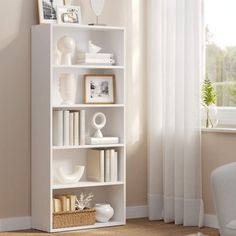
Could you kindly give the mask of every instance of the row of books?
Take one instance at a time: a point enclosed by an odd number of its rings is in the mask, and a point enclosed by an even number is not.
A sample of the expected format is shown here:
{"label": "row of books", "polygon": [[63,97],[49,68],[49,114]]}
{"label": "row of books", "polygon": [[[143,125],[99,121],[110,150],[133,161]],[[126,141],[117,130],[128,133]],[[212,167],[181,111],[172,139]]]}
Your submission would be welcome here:
{"label": "row of books", "polygon": [[58,195],[53,198],[53,212],[55,213],[59,212],[74,211],[76,210],[76,200],[77,196],[75,195]]}
{"label": "row of books", "polygon": [[75,111],[59,110],[55,110],[57,111],[53,111],[53,145],[56,146],[70,146],[85,145],[85,110]]}
{"label": "row of books", "polygon": [[92,149],[87,151],[87,180],[91,181],[100,182],[113,182],[118,181],[118,153],[113,149],[108,149],[104,150],[98,149]]}
{"label": "row of books", "polygon": [[114,55],[113,54],[105,53],[86,53],[82,52],[77,55],[76,62],[78,64],[101,64],[114,65],[115,63]]}

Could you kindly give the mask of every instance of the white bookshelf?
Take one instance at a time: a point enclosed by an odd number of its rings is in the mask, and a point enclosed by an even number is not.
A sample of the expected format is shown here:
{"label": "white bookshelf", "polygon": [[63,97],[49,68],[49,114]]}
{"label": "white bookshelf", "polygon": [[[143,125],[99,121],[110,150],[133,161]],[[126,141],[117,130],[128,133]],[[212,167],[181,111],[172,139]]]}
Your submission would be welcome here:
{"label": "white bookshelf", "polygon": [[[49,232],[58,232],[85,229],[123,225],[126,221],[126,149],[125,145],[126,141],[125,126],[125,29],[120,27],[89,26],[65,25],[54,25],[46,24],[44,25],[37,25],[32,27],[32,92],[31,113],[32,128],[31,141],[32,172],[31,191],[32,201],[31,206],[32,224],[32,228]],[[115,136],[120,138],[119,144],[93,145],[61,146],[53,146],[53,111],[58,110],[63,110],[78,111],[83,109],[86,112],[85,135],[89,137],[94,131],[91,127],[90,122],[94,113],[99,112],[103,112],[107,118],[107,124],[102,131],[105,136]],[[114,209],[114,215],[108,223],[98,223],[87,226],[53,229],[53,212],[52,199],[55,194],[74,194],[78,195],[82,191],[91,192],[95,195],[92,204],[105,202],[110,204]],[[86,49],[89,40],[102,47],[105,52],[113,52],[116,58],[116,65],[111,66],[95,65],[73,65],[69,66],[57,65],[52,64],[53,48],[58,39],[65,35],[73,37],[82,49]],[[111,148],[117,150],[119,159],[118,168],[118,181],[114,182],[95,182],[87,181],[86,176],[86,163],[87,151],[92,148]],[[114,74],[116,78],[115,104],[84,104],[84,81],[83,74]],[[60,73],[75,73],[77,80],[77,93],[75,105],[62,105],[62,101],[58,89],[58,80]],[[85,172],[82,178],[78,183],[74,184],[65,185],[55,182],[54,177],[54,169],[62,165],[69,170],[75,165],[85,165]]]}

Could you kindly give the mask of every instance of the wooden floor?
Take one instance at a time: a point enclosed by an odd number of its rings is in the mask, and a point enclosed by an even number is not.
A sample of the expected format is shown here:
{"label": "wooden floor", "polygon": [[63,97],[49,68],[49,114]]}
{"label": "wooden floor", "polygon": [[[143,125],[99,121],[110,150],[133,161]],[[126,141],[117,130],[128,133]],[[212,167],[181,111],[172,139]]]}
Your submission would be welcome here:
{"label": "wooden floor", "polygon": [[[128,220],[126,226],[105,228],[100,229],[75,232],[59,233],[55,235],[62,236],[74,236],[78,235],[85,236],[91,236],[98,235],[103,236],[103,235],[107,236],[111,236],[115,235],[120,236],[175,236],[218,236],[218,231],[214,229],[210,228],[202,228],[200,229],[196,227],[185,227],[179,226],[172,224],[165,224],[161,221],[151,221],[151,222],[146,219],[138,219],[134,220]],[[46,236],[51,234],[41,232],[37,231],[29,230],[30,231],[8,232],[4,233],[0,233],[0,235],[9,236],[23,236],[21,235],[30,236]]]}

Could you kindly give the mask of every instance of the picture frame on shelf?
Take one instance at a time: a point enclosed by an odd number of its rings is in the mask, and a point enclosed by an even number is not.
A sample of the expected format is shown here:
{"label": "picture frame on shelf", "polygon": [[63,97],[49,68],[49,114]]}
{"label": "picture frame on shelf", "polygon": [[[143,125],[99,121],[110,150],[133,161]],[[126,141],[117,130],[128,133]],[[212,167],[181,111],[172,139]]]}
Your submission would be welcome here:
{"label": "picture frame on shelf", "polygon": [[82,24],[81,10],[80,6],[72,6],[66,5],[68,6],[59,6],[57,9],[57,20],[58,24],[78,24],[78,25]]}
{"label": "picture frame on shelf", "polygon": [[62,0],[38,0],[38,4],[39,20],[40,24],[47,23],[57,23],[57,8],[58,6],[62,6],[64,5],[64,1]]}
{"label": "picture frame on shelf", "polygon": [[115,75],[113,74],[88,74],[84,75],[84,100],[86,104],[111,104],[115,103]]}

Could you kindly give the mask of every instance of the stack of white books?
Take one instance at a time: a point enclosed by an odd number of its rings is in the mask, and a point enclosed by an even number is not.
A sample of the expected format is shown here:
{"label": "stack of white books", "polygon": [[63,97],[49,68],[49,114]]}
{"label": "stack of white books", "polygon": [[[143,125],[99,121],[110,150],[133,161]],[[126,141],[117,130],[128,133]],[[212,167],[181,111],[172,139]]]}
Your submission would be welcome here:
{"label": "stack of white books", "polygon": [[91,149],[93,150],[88,150],[87,157],[87,166],[86,164],[87,179],[88,181],[103,182],[114,182],[118,181],[118,153],[113,149],[101,150]]}
{"label": "stack of white books", "polygon": [[77,64],[101,64],[110,65],[114,65],[115,63],[114,55],[113,54],[105,53],[89,53],[79,52],[76,60]]}
{"label": "stack of white books", "polygon": [[75,111],[59,110],[55,110],[57,111],[53,111],[53,145],[56,146],[70,146],[85,145],[85,110]]}

